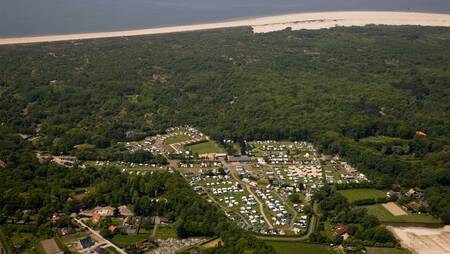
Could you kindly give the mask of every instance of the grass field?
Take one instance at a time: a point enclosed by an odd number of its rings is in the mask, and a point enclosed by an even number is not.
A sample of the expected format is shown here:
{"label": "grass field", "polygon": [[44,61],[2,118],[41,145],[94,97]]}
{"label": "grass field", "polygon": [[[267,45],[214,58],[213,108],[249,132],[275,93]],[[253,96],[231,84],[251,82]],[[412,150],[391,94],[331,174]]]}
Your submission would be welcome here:
{"label": "grass field", "polygon": [[176,238],[177,238],[176,229],[174,225],[170,225],[163,227],[159,227],[158,229],[155,237],[159,239]]}
{"label": "grass field", "polygon": [[367,247],[367,254],[407,254],[411,253],[409,251],[405,249],[387,248],[371,247]]}
{"label": "grass field", "polygon": [[143,240],[147,239],[150,235],[146,234],[141,234],[137,235],[115,235],[112,239],[111,241],[118,246],[122,248],[123,247],[136,243]]}
{"label": "grass field", "polygon": [[170,137],[166,139],[165,138],[164,144],[167,145],[168,145],[185,141],[191,140],[192,138],[190,136],[186,135],[178,135]]}
{"label": "grass field", "polygon": [[325,245],[316,244],[312,244],[297,242],[287,242],[271,241],[267,241],[265,242],[275,248],[276,252],[279,254],[335,254],[334,250],[329,250],[327,246]]}
{"label": "grass field", "polygon": [[380,204],[375,204],[377,205],[363,206],[368,209],[368,213],[375,216],[382,222],[394,222],[415,223],[439,223],[441,222],[437,219],[432,217],[433,216],[426,215],[412,214],[401,216],[394,216]]}
{"label": "grass field", "polygon": [[347,190],[341,190],[339,191],[343,196],[347,198],[347,200],[351,203],[358,200],[383,198],[386,196],[385,192],[379,190],[373,189],[349,189]]}
{"label": "grass field", "polygon": [[202,143],[196,144],[189,146],[187,146],[187,149],[191,151],[193,153],[203,154],[208,153],[223,153],[226,151],[218,145],[218,144],[213,141],[208,141]]}

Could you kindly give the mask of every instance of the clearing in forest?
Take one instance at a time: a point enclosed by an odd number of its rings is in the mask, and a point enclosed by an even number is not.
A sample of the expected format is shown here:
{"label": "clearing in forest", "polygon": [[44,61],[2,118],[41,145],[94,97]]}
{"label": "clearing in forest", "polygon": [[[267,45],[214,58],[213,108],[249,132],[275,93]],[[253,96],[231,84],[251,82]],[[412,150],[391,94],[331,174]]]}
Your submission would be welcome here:
{"label": "clearing in forest", "polygon": [[383,198],[387,195],[383,191],[375,189],[348,189],[346,190],[340,190],[339,192],[351,203],[355,201],[367,199],[374,199]]}

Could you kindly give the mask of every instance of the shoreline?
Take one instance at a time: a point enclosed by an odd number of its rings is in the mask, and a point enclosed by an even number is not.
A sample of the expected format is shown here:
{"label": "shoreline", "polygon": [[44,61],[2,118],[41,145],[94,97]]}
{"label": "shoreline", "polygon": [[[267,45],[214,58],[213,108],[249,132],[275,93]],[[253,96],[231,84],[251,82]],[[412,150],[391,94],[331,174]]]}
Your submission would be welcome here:
{"label": "shoreline", "polygon": [[254,33],[264,33],[282,30],[290,26],[294,30],[298,30],[302,29],[313,30],[327,28],[331,28],[337,26],[363,26],[371,24],[378,25],[410,25],[425,26],[450,27],[450,14],[411,12],[365,11],[340,11],[338,12],[321,12],[299,13],[260,17],[240,19],[214,23],[210,23],[164,27],[108,32],[99,32],[56,35],[48,35],[24,37],[0,38],[0,45],[28,44],[33,43],[65,41],[134,36],[197,31],[226,28],[245,27],[252,27]]}

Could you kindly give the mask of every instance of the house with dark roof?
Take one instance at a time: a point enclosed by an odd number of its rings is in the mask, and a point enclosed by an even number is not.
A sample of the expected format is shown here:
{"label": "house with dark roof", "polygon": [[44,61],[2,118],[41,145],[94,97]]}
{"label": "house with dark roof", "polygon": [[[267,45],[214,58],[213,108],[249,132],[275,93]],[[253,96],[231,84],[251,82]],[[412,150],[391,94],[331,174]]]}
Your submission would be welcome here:
{"label": "house with dark roof", "polygon": [[79,244],[81,249],[85,249],[91,247],[95,244],[94,240],[89,236],[79,240]]}

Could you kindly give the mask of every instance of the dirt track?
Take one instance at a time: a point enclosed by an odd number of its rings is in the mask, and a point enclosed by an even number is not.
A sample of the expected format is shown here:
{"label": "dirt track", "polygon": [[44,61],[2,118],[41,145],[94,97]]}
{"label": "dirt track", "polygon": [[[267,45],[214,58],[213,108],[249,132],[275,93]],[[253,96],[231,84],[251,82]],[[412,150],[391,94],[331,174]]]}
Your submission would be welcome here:
{"label": "dirt track", "polygon": [[407,212],[406,212],[396,204],[393,202],[388,202],[390,203],[383,204],[383,207],[390,212],[393,216],[397,216],[408,215]]}

